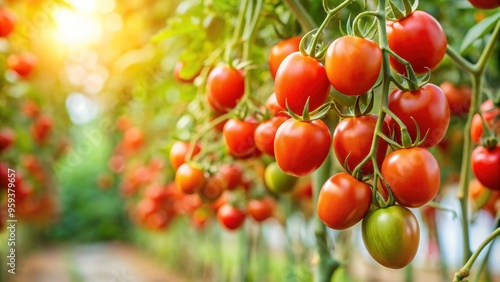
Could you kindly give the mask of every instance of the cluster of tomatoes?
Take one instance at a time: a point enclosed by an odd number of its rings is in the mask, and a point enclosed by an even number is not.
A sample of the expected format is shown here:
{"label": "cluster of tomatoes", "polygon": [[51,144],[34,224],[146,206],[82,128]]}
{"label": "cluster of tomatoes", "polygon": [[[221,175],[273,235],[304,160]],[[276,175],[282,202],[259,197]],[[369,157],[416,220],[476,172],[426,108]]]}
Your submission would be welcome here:
{"label": "cluster of tomatoes", "polygon": [[[52,117],[43,110],[39,102],[31,97],[10,98],[9,95],[2,95],[2,99],[6,99],[5,104],[9,105],[9,109],[0,109],[4,112],[17,111],[23,115],[14,120],[7,120],[0,128],[0,156],[2,160],[0,164],[1,210],[2,215],[7,209],[7,188],[9,183],[7,175],[8,169],[16,170],[14,183],[15,197],[15,214],[18,218],[41,221],[53,219],[57,212],[57,206],[55,198],[53,173],[47,164],[62,156],[67,149],[67,143],[66,139],[53,134],[54,128]],[[2,92],[7,93],[16,82],[29,84],[37,64],[37,57],[29,52],[19,52],[15,50],[6,55],[5,61],[6,79],[10,81],[2,86]],[[1,7],[0,12],[0,36],[8,41],[16,26],[16,15],[7,7]],[[1,215],[0,220],[2,226],[7,216]],[[44,156],[39,156],[39,152],[44,152]]]}

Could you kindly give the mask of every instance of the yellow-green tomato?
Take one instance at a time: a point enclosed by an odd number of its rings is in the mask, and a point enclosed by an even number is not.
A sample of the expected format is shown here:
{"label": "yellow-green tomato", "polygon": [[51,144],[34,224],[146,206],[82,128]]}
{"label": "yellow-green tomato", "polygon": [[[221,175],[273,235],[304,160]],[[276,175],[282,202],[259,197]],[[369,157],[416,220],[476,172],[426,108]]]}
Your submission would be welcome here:
{"label": "yellow-green tomato", "polygon": [[294,187],[298,179],[298,178],[285,173],[281,169],[275,161],[266,167],[264,177],[266,185],[271,192],[276,193],[285,193],[291,191]]}

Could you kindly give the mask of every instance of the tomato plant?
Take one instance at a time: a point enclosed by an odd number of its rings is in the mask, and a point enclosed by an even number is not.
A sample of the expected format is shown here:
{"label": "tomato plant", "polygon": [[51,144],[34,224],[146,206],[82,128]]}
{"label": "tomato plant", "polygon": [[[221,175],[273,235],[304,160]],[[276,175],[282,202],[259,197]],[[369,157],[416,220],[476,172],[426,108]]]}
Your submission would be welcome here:
{"label": "tomato plant", "polygon": [[169,156],[170,162],[173,168],[176,170],[184,163],[189,160],[185,159],[187,158],[190,151],[192,150],[192,156],[194,156],[198,154],[201,150],[201,146],[198,144],[193,144],[191,149],[191,144],[188,142],[176,141],[171,148]]}
{"label": "tomato plant", "polygon": [[[407,129],[412,141],[416,141],[417,133],[417,124],[420,131],[421,138],[427,135],[421,146],[427,148],[434,146],[442,140],[448,128],[450,117],[450,112],[447,100],[442,91],[438,86],[429,83],[423,86],[419,89],[415,91],[405,91],[397,89],[392,92],[389,96],[388,106],[391,111],[403,122]],[[401,138],[400,128],[397,122],[393,118],[389,123],[389,128],[395,128],[397,139]]]}
{"label": "tomato plant", "polygon": [[274,142],[276,133],[281,124],[283,124],[288,118],[281,116],[277,116],[270,119],[259,124],[255,131],[254,135],[255,143],[258,149],[263,152],[270,156],[274,156]]}
{"label": "tomato plant", "polygon": [[413,148],[397,150],[389,154],[384,161],[381,169],[382,175],[392,191],[397,202],[404,206],[411,207],[419,207],[424,205],[433,199],[436,195],[439,189],[440,181],[440,168],[438,163],[434,156],[426,149],[417,147]]}
{"label": "tomato plant", "polygon": [[243,97],[245,89],[245,84],[244,77],[241,71],[234,68],[228,65],[216,66],[210,73],[207,84],[208,84],[208,99],[213,109],[220,112],[224,112],[235,107],[238,101]]}
{"label": "tomato plant", "polygon": [[325,59],[325,67],[328,78],[334,88],[342,94],[351,95],[360,95],[365,93],[373,87],[379,76],[382,64],[382,52],[377,44],[373,41],[364,38],[352,36],[343,36],[332,42],[328,48]]}
{"label": "tomato plant", "polygon": [[188,195],[194,193],[202,187],[205,183],[206,179],[204,171],[195,165],[187,163],[183,163],[177,170],[175,176],[175,182],[178,188]]}
{"label": "tomato plant", "polygon": [[495,190],[500,190],[500,174],[498,173],[500,170],[500,144],[497,144],[497,146],[493,148],[489,149],[483,146],[478,146],[472,153],[471,162],[472,170],[478,181],[486,187]]}
{"label": "tomato plant", "polygon": [[269,67],[272,77],[275,78],[279,67],[285,58],[292,53],[299,51],[299,45],[301,40],[301,36],[295,36],[290,38],[282,40],[271,48],[268,61],[269,63]]}
{"label": "tomato plant", "polygon": [[[363,116],[347,118],[339,122],[333,134],[332,142],[333,150],[335,153],[340,164],[347,170],[351,171],[369,154],[376,126],[377,120],[378,119],[376,115],[365,115]],[[385,157],[388,145],[384,140],[379,139],[377,149],[377,162],[380,167]],[[370,159],[361,169],[362,173],[367,175],[373,173],[373,165]],[[389,135],[389,129],[386,123],[384,121],[382,128],[382,132],[387,135]]]}
{"label": "tomato plant", "polygon": [[418,249],[420,236],[420,228],[416,217],[410,210],[404,207],[395,205],[384,208],[380,208],[369,212],[362,221],[362,236],[364,244],[369,253],[377,262],[386,267],[397,269],[404,267],[410,263],[415,256]]}
{"label": "tomato plant", "polygon": [[255,221],[260,222],[264,221],[272,216],[275,208],[275,204],[274,200],[270,197],[264,197],[266,198],[256,199],[251,199],[249,202],[247,207],[248,213]]}
{"label": "tomato plant", "polygon": [[372,193],[370,187],[366,183],[357,180],[348,173],[343,172],[333,175],[322,187],[318,196],[317,210],[319,218],[329,227],[335,229],[345,229],[350,227],[359,222],[365,215],[368,211],[370,207],[372,199]]}
{"label": "tomato plant", "polygon": [[244,222],[246,215],[246,213],[242,210],[236,207],[229,204],[225,204],[218,209],[217,213],[217,217],[219,221],[223,226],[229,230],[235,230],[241,227]]}
{"label": "tomato plant", "polygon": [[278,69],[275,81],[275,92],[278,103],[282,108],[286,109],[288,104],[289,108],[296,114],[301,115],[307,100],[309,99],[309,110],[312,111],[319,107],[327,99],[330,89],[330,84],[325,69],[321,63],[314,58],[304,55],[300,52],[294,52],[285,58]]}
{"label": "tomato plant", "polygon": [[254,155],[258,151],[257,147],[255,143],[254,134],[258,126],[257,120],[251,119],[243,120],[237,119],[231,119],[224,125],[223,132],[224,141],[231,155],[237,158],[246,158]]}
{"label": "tomato plant", "polygon": [[274,148],[276,161],[279,166],[284,172],[298,177],[308,175],[320,167],[327,157],[330,149],[331,137],[329,129],[324,122],[320,120],[308,121],[299,121],[291,118],[286,121],[279,127],[275,137]]}
{"label": "tomato plant", "polygon": [[[500,109],[493,104],[492,100],[489,99],[482,103],[480,109],[482,117],[490,130],[495,130],[500,136]],[[474,143],[479,144],[484,133],[483,123],[479,114],[475,114],[472,121],[470,130],[471,138]]]}
{"label": "tomato plant", "polygon": [[[403,19],[395,21],[387,21],[387,38],[389,46],[395,53],[410,63],[416,73],[425,73],[437,66],[441,61],[445,55],[447,43],[446,36],[440,24],[434,17],[423,11],[415,11]],[[401,74],[406,73],[406,67],[393,57],[390,57],[391,67]]]}

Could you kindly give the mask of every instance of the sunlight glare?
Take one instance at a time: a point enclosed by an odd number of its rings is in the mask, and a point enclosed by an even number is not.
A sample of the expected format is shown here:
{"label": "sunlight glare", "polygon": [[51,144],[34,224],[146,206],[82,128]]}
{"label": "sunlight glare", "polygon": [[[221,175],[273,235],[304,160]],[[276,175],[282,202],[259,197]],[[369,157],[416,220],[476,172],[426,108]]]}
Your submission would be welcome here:
{"label": "sunlight glare", "polygon": [[102,34],[102,27],[100,22],[96,19],[88,15],[83,14],[67,9],[59,10],[55,15],[56,28],[54,34],[57,41],[70,47],[79,47],[91,44],[100,41]]}

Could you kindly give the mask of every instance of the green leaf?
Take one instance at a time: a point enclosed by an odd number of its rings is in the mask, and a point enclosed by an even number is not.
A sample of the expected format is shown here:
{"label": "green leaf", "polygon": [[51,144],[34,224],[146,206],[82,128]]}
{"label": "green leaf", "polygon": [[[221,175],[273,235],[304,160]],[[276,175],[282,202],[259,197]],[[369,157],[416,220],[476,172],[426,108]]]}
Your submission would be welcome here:
{"label": "green leaf", "polygon": [[199,27],[195,25],[187,25],[180,28],[176,28],[172,26],[169,26],[161,30],[151,38],[152,43],[157,43],[167,39],[173,37],[181,35],[188,34],[195,32],[199,29]]}
{"label": "green leaf", "polygon": [[468,31],[463,40],[460,49],[460,53],[463,53],[467,49],[478,39],[486,35],[494,26],[500,19],[500,11],[481,21],[474,26]]}

